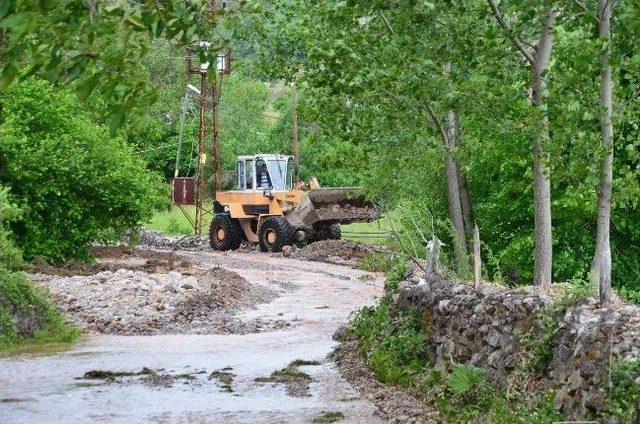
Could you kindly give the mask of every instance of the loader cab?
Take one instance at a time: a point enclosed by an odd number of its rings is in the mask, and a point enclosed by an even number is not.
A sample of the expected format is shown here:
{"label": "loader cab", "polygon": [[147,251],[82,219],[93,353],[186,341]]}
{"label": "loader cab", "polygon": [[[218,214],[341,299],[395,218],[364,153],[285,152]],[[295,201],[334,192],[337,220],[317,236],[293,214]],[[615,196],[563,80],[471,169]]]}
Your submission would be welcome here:
{"label": "loader cab", "polygon": [[239,156],[237,162],[238,190],[268,191],[286,191],[292,189],[295,169],[291,156],[275,155],[257,155],[255,156]]}

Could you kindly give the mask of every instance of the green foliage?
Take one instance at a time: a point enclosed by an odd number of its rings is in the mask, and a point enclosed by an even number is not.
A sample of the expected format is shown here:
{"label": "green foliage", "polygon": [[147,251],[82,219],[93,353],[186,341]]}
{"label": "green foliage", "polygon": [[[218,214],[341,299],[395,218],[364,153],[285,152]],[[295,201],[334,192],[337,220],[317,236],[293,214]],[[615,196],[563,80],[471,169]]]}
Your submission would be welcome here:
{"label": "green foliage", "polygon": [[96,240],[114,241],[150,218],[153,210],[165,201],[168,192],[157,175],[147,172],[144,164],[121,139],[112,137],[104,127],[94,124],[77,106],[74,97],[49,85],[46,81],[29,80],[10,87],[3,99],[0,153],[0,181],[11,187],[13,199],[23,212],[20,220],[12,224],[17,243],[28,259],[39,256],[55,261],[71,258],[87,259],[89,244]]}
{"label": "green foliage", "polygon": [[629,361],[615,360],[612,365],[610,384],[607,394],[607,403],[608,407],[602,417],[616,417],[621,422],[626,423],[637,422],[640,417],[639,403],[640,401],[640,361],[636,360]]}
{"label": "green foliage", "polygon": [[484,374],[483,370],[468,364],[454,364],[446,381],[447,388],[456,396],[460,396],[465,394],[479,385],[484,380]]}
{"label": "green foliage", "polygon": [[[342,177],[344,168],[331,149],[350,159],[353,179],[366,186],[372,196],[393,211],[399,203],[411,209],[418,203],[431,212],[436,233],[447,244],[442,254],[451,258],[454,249],[449,236],[443,160],[449,153],[459,160],[468,183],[474,217],[479,226],[489,275],[499,275],[508,284],[523,284],[532,281],[533,253],[533,183],[531,143],[537,116],[526,95],[530,82],[530,71],[491,14],[485,0],[456,3],[408,1],[398,8],[381,1],[357,1],[328,3],[255,0],[258,7],[238,36],[238,44],[247,54],[242,59],[248,71],[262,78],[295,81],[299,88],[301,115],[311,131],[306,140],[318,146],[312,157],[328,154],[332,160],[321,165]],[[596,35],[593,13],[585,13],[573,4],[564,5],[554,32],[556,41],[547,77],[550,95],[548,114],[553,139],[548,148],[551,154],[552,207],[555,281],[587,278],[594,251],[596,188],[599,180],[600,128],[598,104],[601,42]],[[612,239],[614,284],[631,300],[640,289],[637,256],[640,241],[638,200],[640,191],[640,130],[638,126],[640,58],[634,43],[640,35],[640,8],[634,0],[624,0],[613,14],[614,97],[620,106],[614,108],[615,157]],[[528,43],[535,43],[543,4],[530,2],[500,3],[514,31]],[[442,148],[438,128],[428,119],[425,104],[429,104],[445,126],[447,112],[454,109],[460,116],[460,142],[451,153]],[[464,276],[467,268],[448,259],[444,265]],[[424,214],[416,214],[423,229],[429,227]]]}
{"label": "green foliage", "polygon": [[20,272],[9,270],[0,263],[0,350],[15,346],[26,342],[33,343],[68,342],[72,341],[79,335],[78,331],[65,323],[64,318],[53,306],[47,298],[45,293],[38,289]]}
{"label": "green foliage", "polygon": [[402,261],[400,257],[394,254],[386,252],[379,252],[375,253],[369,253],[364,256],[360,265],[361,269],[374,272],[388,272],[399,266]]}
{"label": "green foliage", "polygon": [[[141,59],[146,54],[152,39],[161,38],[180,46],[194,45],[194,55],[203,62],[213,62],[218,50],[232,36],[232,30],[228,23],[233,14],[227,13],[229,19],[223,19],[223,9],[211,10],[209,2],[176,0],[160,2],[148,1],[135,2],[87,2],[79,0],[18,1],[4,0],[0,3],[0,32],[3,42],[0,52],[0,62],[3,70],[0,76],[0,93],[17,79],[27,78],[32,75],[43,77],[54,83],[73,84],[82,99],[90,99],[94,92],[102,98],[112,133],[118,129],[128,117],[140,117],[157,98],[151,82],[141,70]],[[212,44],[209,49],[200,48],[198,40],[207,40]]]}
{"label": "green foliage", "polygon": [[0,265],[12,270],[19,269],[22,264],[22,255],[20,251],[15,245],[13,238],[8,229],[10,223],[19,219],[21,211],[11,200],[8,188],[0,186]]}
{"label": "green foliage", "polygon": [[[352,331],[359,337],[361,353],[366,354],[368,364],[381,381],[406,387],[411,384],[415,375],[421,372],[426,364],[426,335],[415,325],[419,320],[417,316],[410,311],[402,312],[390,319],[388,308],[389,304],[388,298],[384,298],[376,308],[369,307],[361,309],[352,320]],[[405,325],[398,323],[410,322],[413,324]]]}

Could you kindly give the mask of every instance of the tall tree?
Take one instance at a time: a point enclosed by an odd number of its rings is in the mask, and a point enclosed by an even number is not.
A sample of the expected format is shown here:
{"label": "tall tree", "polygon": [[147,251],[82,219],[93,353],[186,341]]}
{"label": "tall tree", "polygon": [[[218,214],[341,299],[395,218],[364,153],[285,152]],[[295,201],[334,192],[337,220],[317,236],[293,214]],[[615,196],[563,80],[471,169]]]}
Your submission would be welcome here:
{"label": "tall tree", "polygon": [[611,279],[611,258],[610,235],[611,208],[613,175],[614,138],[612,118],[612,95],[613,91],[612,72],[610,61],[611,49],[611,15],[613,0],[598,0],[597,15],[598,32],[603,45],[601,53],[601,80],[600,103],[602,109],[601,124],[601,144],[605,152],[601,165],[600,183],[598,189],[597,230],[595,252],[592,269],[592,278],[598,284],[600,301],[604,307],[610,303]]}
{"label": "tall tree", "polygon": [[536,133],[533,138],[532,143],[534,158],[534,212],[535,232],[534,283],[541,285],[551,284],[552,280],[552,237],[550,165],[550,157],[548,145],[551,141],[550,137],[547,100],[548,94],[546,80],[546,73],[549,67],[553,42],[553,29],[558,13],[555,4],[551,3],[544,11],[540,27],[538,39],[533,52],[527,46],[515,33],[503,16],[494,0],[488,0],[489,6],[496,20],[517,49],[528,63],[531,68],[531,103],[537,110],[538,116]]}

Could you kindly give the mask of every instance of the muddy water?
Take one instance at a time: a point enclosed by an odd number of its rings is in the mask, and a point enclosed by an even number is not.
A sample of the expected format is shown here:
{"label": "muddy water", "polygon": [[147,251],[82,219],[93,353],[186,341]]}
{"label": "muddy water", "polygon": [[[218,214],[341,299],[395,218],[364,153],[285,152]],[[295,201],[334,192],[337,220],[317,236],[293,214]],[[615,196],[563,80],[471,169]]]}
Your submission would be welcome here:
{"label": "muddy water", "polygon": [[[256,253],[183,253],[207,266],[221,266],[235,270],[250,281],[270,287],[289,287],[282,295],[270,303],[239,312],[240,318],[247,320],[285,319],[292,325],[283,330],[243,335],[86,336],[72,347],[61,350],[50,349],[0,358],[0,423],[161,423],[310,422],[328,412],[340,412],[345,416],[341,422],[379,422],[373,405],[357,395],[326,357],[333,347],[332,334],[347,318],[351,311],[372,302],[382,289],[380,278],[362,279],[363,272],[333,265],[276,258]],[[304,365],[297,369],[312,377],[308,396],[297,397],[288,395],[284,385],[269,383],[259,383],[254,380],[286,367],[295,359],[319,361],[321,365]],[[156,373],[176,377],[168,384],[151,384],[138,377],[119,378],[113,381],[79,379],[89,370],[140,371],[143,367],[152,368]],[[231,383],[226,385],[208,375],[222,369],[233,377]]]}

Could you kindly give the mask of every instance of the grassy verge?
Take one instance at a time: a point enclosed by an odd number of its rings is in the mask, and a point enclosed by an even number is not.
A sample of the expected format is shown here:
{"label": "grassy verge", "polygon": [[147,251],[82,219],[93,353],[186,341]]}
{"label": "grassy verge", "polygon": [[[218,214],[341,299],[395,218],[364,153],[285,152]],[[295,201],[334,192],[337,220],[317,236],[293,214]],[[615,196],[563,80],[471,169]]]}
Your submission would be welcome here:
{"label": "grassy verge", "polygon": [[58,312],[48,299],[44,291],[34,286],[24,274],[18,271],[12,271],[0,266],[0,350],[10,350],[14,348],[32,344],[65,343],[74,341],[80,334],[78,330],[66,324],[64,316]]}

